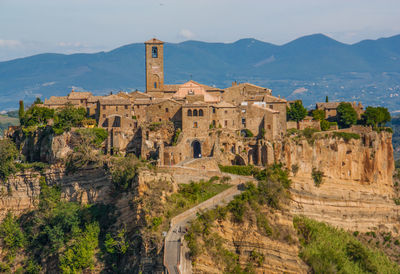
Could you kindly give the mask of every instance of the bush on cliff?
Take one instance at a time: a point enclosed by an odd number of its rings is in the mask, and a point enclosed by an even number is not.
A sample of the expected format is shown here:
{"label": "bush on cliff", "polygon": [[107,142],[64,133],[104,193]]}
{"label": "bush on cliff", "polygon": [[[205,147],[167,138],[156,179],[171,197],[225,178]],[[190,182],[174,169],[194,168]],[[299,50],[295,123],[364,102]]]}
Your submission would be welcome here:
{"label": "bush on cliff", "polygon": [[17,170],[15,164],[16,163],[14,163],[18,156],[18,151],[15,145],[11,140],[6,138],[7,139],[0,139],[0,178],[4,181],[6,181],[9,175],[13,174]]}
{"label": "bush on cliff", "polygon": [[265,170],[257,172],[255,176],[258,181],[258,185],[251,183],[247,183],[243,192],[235,197],[227,206],[221,206],[211,210],[201,213],[191,224],[185,238],[188,243],[192,260],[195,261],[196,257],[204,250],[207,250],[215,264],[224,267],[224,271],[228,273],[252,273],[251,269],[259,264],[261,259],[255,260],[254,256],[250,256],[248,264],[243,268],[239,263],[239,256],[225,247],[223,243],[225,241],[216,233],[212,233],[213,222],[217,220],[224,220],[229,217],[234,222],[241,223],[250,218],[250,216],[254,216],[259,234],[271,236],[281,233],[274,234],[274,230],[270,225],[265,215],[262,211],[263,206],[268,206],[272,208],[280,208],[282,204],[287,202],[289,197],[288,189],[291,183],[288,177],[288,172],[282,169],[281,165],[273,165]]}
{"label": "bush on cliff", "polygon": [[300,256],[312,269],[312,273],[400,273],[400,267],[392,262],[380,251],[373,249],[369,249],[358,241],[353,235],[343,230],[335,228],[324,223],[319,222],[303,217],[295,217],[293,221],[294,226],[298,233],[302,248],[300,252]]}
{"label": "bush on cliff", "polygon": [[58,111],[54,117],[54,124],[53,129],[54,133],[58,135],[64,133],[62,132],[68,131],[72,128],[70,127],[75,127],[82,126],[82,122],[86,119],[86,115],[87,113],[85,109],[81,107],[79,108],[75,108],[75,107],[71,105],[67,105],[67,106]]}

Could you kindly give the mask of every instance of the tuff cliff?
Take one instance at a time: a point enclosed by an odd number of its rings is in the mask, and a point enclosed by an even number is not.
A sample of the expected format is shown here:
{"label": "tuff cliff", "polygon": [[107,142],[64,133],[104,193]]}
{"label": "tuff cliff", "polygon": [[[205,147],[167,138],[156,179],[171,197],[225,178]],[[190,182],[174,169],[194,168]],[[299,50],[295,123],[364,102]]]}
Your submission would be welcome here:
{"label": "tuff cliff", "polygon": [[[400,230],[400,225],[398,221],[399,211],[393,200],[396,195],[393,180],[394,165],[392,141],[392,135],[387,132],[378,133],[362,127],[356,134],[360,135],[359,139],[353,138],[346,140],[339,136],[333,136],[323,132],[314,134],[313,139],[302,139],[290,138],[276,147],[274,155],[290,169],[292,169],[292,179],[293,183],[291,192],[293,201],[290,211],[294,214],[299,214],[335,225],[349,230],[366,232],[377,229],[391,231],[397,234]],[[317,188],[312,177],[312,169],[323,172],[322,184]]]}
{"label": "tuff cliff", "polygon": [[[240,225],[227,221],[217,223],[212,232],[218,234],[232,249],[242,254],[240,259],[242,263],[247,263],[253,250],[264,254],[264,261],[256,267],[257,271],[302,273],[308,271],[307,265],[298,257],[299,247],[297,239],[291,227],[291,216],[301,214],[348,230],[364,232],[373,231],[390,231],[396,235],[400,230],[398,222],[399,211],[393,200],[396,194],[392,179],[394,167],[391,134],[385,132],[359,131],[360,138],[346,140],[331,133],[315,133],[312,138],[299,138],[293,136],[273,145],[275,161],[283,163],[292,173],[291,202],[283,212],[264,210],[264,214],[275,231],[282,231],[276,239],[255,231],[255,220]],[[60,185],[63,199],[89,204],[97,203],[114,205],[118,216],[115,227],[126,227],[130,237],[138,248],[138,252],[120,262],[126,265],[126,269],[139,269],[139,264],[149,271],[162,271],[162,246],[152,234],[142,234],[142,242],[136,242],[137,232],[148,224],[150,219],[159,213],[156,206],[177,189],[177,183],[201,176],[183,168],[176,168],[172,175],[167,169],[151,170],[142,170],[138,174],[130,192],[117,192],[110,176],[103,168],[86,168],[74,173],[66,173],[64,165],[57,164],[42,172],[28,171],[10,177],[8,181],[1,186],[0,213],[0,221],[9,210],[18,216],[37,207],[40,190],[39,178],[44,175],[49,185]],[[50,139],[42,138],[38,135],[28,142],[24,142],[23,147],[37,148],[41,159],[60,159],[70,151],[69,141],[71,136],[67,133]],[[195,270],[202,273],[218,273],[219,269],[206,254],[201,254]],[[311,173],[313,169],[324,172],[323,181],[319,187],[315,186]]]}

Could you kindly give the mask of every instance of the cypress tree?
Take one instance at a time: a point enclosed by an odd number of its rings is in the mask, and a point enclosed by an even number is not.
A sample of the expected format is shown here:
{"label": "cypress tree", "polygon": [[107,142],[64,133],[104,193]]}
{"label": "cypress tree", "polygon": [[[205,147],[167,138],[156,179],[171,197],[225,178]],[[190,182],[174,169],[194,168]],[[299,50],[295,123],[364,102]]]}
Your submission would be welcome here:
{"label": "cypress tree", "polygon": [[18,111],[20,123],[22,126],[22,121],[25,114],[24,105],[24,103],[21,99],[19,102],[19,113]]}

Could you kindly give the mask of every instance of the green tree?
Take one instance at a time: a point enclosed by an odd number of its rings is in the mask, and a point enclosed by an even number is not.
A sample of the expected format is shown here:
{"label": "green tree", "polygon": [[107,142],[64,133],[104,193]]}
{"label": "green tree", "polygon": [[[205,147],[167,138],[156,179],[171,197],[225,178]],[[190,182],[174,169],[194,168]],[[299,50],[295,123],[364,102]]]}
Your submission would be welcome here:
{"label": "green tree", "polygon": [[328,96],[326,96],[325,101],[327,104],[329,101],[329,100]]}
{"label": "green tree", "polygon": [[0,139],[0,179],[6,180],[10,174],[15,173],[16,169],[14,162],[17,159],[18,155],[18,151],[14,143],[9,139]]}
{"label": "green tree", "polygon": [[357,114],[356,112],[350,103],[347,103],[343,102],[341,103],[340,103],[337,109],[337,115],[338,123],[341,128],[347,128],[351,126],[352,125],[356,124],[357,120]]}
{"label": "green tree", "polygon": [[11,255],[15,255],[16,251],[24,246],[26,241],[25,240],[25,236],[20,227],[19,223],[17,222],[17,218],[12,215],[11,212],[8,212],[5,218],[1,224],[0,225],[0,238],[2,242],[2,247],[9,251]]}
{"label": "green tree", "polygon": [[24,103],[21,99],[19,102],[19,107],[18,116],[20,120],[21,125],[23,123],[21,122],[23,119],[25,113],[24,104]]}
{"label": "green tree", "polygon": [[316,109],[312,111],[312,116],[314,120],[318,120],[321,121],[325,119],[325,113],[324,111],[319,109]]}
{"label": "green tree", "polygon": [[288,120],[290,120],[298,122],[302,120],[306,117],[307,113],[307,109],[303,107],[302,102],[300,101],[295,101],[287,110],[287,116]]}
{"label": "green tree", "polygon": [[75,108],[73,105],[69,104],[68,105],[59,111],[55,116],[54,122],[54,126],[53,128],[56,134],[60,134],[65,131],[69,131],[71,127],[78,126],[80,126],[83,120],[86,119],[86,115],[87,113],[85,109],[80,107],[81,108]]}
{"label": "green tree", "polygon": [[320,126],[322,131],[326,131],[330,129],[330,123],[326,120],[321,120],[320,122]]}
{"label": "green tree", "polygon": [[54,117],[54,110],[46,107],[41,107],[36,105],[32,105],[26,112],[20,124],[27,127],[31,126],[46,125],[49,119],[55,118]]}
{"label": "green tree", "polygon": [[43,104],[42,99],[41,101],[40,97],[36,97],[36,101],[35,99],[34,104]]}
{"label": "green tree", "polygon": [[363,115],[362,119],[362,123],[365,125],[370,125],[376,128],[376,127],[381,126],[391,120],[391,116],[387,109],[388,108],[380,107],[374,107],[368,106],[370,107],[367,107],[365,112]]}

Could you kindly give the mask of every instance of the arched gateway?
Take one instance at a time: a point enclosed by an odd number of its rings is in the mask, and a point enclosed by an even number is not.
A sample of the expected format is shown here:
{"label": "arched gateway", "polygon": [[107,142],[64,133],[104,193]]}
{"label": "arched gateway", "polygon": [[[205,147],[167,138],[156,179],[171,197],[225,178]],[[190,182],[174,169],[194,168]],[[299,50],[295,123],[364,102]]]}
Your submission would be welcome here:
{"label": "arched gateway", "polygon": [[199,141],[196,140],[192,142],[193,156],[193,158],[200,158],[202,157],[201,152],[201,145]]}

